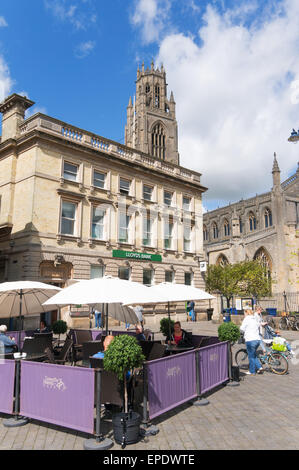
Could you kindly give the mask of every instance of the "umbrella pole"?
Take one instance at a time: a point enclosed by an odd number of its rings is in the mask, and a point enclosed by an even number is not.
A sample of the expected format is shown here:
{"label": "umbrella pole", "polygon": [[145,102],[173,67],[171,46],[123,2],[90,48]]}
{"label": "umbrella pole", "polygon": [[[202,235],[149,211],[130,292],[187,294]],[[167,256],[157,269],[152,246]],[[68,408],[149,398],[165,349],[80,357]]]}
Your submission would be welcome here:
{"label": "umbrella pole", "polygon": [[108,334],[108,304],[107,302],[105,306],[106,308],[105,322],[106,324],[106,337]]}
{"label": "umbrella pole", "polygon": [[169,327],[169,339],[171,339],[171,329],[170,314],[170,302],[168,302],[168,311]]}
{"label": "umbrella pole", "polygon": [[21,321],[22,315],[22,303],[23,291],[21,288],[20,293],[20,298],[19,315],[19,331],[18,346],[19,353],[21,349],[21,337],[22,323],[21,325],[22,319]]}

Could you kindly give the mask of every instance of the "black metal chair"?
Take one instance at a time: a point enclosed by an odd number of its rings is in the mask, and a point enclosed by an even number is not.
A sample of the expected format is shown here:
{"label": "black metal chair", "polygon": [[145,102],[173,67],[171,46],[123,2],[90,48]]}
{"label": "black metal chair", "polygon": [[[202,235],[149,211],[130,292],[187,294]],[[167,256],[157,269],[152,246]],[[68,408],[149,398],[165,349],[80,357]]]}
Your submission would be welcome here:
{"label": "black metal chair", "polygon": [[50,336],[46,335],[42,335],[42,336],[31,339],[25,339],[23,345],[22,352],[29,353],[27,354],[34,353],[44,353],[44,352],[47,347],[52,351],[52,340]]}
{"label": "black metal chair", "polygon": [[79,361],[83,359],[83,343],[87,342],[92,341],[92,334],[90,330],[73,330],[73,333],[74,341],[72,349],[73,359],[73,363],[75,364]]}
{"label": "black metal chair", "polygon": [[82,365],[88,367],[90,363],[90,356],[104,350],[103,343],[103,341],[89,341],[82,344]]}
{"label": "black metal chair", "polygon": [[52,350],[48,347],[45,348],[45,352],[47,356],[48,362],[55,364],[65,364],[68,358],[68,356],[71,350],[73,342],[72,339],[68,338],[69,339],[66,339],[61,351],[58,356],[55,356]]}

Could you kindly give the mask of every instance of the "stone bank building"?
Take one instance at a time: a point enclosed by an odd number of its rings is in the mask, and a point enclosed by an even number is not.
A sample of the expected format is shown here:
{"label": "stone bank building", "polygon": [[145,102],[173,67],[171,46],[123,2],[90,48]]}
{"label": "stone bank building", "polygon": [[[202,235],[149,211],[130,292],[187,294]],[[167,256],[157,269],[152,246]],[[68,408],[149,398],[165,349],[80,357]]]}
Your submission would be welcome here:
{"label": "stone bank building", "polygon": [[25,97],[14,94],[6,98],[0,105],[2,116],[2,132],[0,148],[0,282],[16,280],[36,280],[64,287],[69,279],[87,279],[104,275],[112,275],[146,284],[159,283],[165,281],[190,284],[204,289],[204,282],[198,265],[203,259],[202,193],[207,189],[202,186],[200,174],[180,166],[174,96],[167,97],[166,75],[164,69],[155,69],[153,62],[150,68],[137,70],[136,100],[129,99],[124,145],[39,113],[25,119],[25,113],[34,103]]}

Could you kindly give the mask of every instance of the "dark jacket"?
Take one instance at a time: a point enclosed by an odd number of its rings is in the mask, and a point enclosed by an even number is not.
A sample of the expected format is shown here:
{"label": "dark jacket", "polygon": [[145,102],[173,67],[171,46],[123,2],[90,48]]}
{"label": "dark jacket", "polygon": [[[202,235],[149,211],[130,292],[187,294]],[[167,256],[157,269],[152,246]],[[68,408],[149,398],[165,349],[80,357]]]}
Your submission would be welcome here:
{"label": "dark jacket", "polygon": [[[179,341],[178,346],[191,347],[193,346],[192,339],[192,334],[182,329],[182,339]],[[174,333],[172,332],[171,336],[169,339],[169,334],[166,339],[166,343],[168,344],[168,341],[174,341]]]}

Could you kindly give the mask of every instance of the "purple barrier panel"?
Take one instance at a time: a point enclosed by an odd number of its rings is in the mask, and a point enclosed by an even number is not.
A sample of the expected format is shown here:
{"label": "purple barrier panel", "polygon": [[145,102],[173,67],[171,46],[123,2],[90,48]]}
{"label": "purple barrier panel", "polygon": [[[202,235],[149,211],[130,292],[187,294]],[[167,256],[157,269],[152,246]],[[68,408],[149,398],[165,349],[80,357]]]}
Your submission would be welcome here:
{"label": "purple barrier panel", "polygon": [[2,359],[0,362],[0,411],[4,413],[12,414],[13,412],[14,386],[15,370],[15,361],[11,360]]}
{"label": "purple barrier panel", "polygon": [[196,385],[196,374],[195,351],[192,351],[184,353],[176,354],[168,357],[152,361],[147,363],[148,379],[148,389],[149,417],[152,419],[193,398],[197,396]]}
{"label": "purple barrier panel", "polygon": [[102,332],[97,331],[93,331],[92,329],[92,339],[93,341],[100,340],[101,340],[102,334]]}
{"label": "purple barrier panel", "polygon": [[199,359],[199,363],[200,395],[212,389],[221,384],[229,379],[228,354],[228,343],[226,342],[208,346],[198,350]]}
{"label": "purple barrier panel", "polygon": [[94,369],[82,368],[26,361],[21,361],[21,377],[20,414],[27,417],[81,431],[92,434],[94,430]]}

